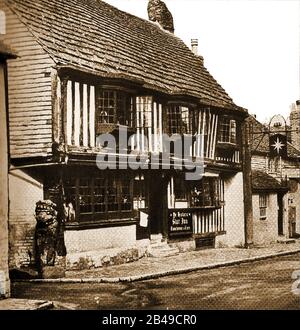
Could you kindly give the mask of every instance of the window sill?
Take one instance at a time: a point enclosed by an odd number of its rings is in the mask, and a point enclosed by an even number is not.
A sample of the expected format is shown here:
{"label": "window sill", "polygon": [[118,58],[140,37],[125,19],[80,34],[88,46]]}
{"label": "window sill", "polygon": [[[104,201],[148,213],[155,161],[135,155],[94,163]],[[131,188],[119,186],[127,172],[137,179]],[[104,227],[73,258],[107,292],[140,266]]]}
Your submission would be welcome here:
{"label": "window sill", "polygon": [[226,231],[217,231],[215,232],[211,232],[200,234],[195,234],[194,233],[193,238],[197,239],[198,238],[206,238],[219,236],[227,234],[226,233]]}
{"label": "window sill", "polygon": [[103,228],[121,226],[126,226],[133,225],[137,224],[138,220],[139,219],[133,218],[128,218],[124,219],[120,219],[106,220],[95,221],[75,222],[70,222],[65,224],[65,230],[81,230],[92,229]]}
{"label": "window sill", "polygon": [[194,206],[189,208],[196,211],[199,210],[209,210],[220,209],[223,207],[220,205],[218,206]]}
{"label": "window sill", "polygon": [[211,210],[220,209],[223,207],[221,206],[192,206],[194,207],[180,208],[169,208],[169,211],[173,211],[175,212],[179,210],[184,211],[192,211]]}
{"label": "window sill", "polygon": [[220,140],[217,144],[217,148],[221,149],[230,150],[238,150],[238,146],[237,143],[225,142],[220,142]]}
{"label": "window sill", "polygon": [[261,222],[262,221],[266,221],[267,219],[267,217],[260,217]]}

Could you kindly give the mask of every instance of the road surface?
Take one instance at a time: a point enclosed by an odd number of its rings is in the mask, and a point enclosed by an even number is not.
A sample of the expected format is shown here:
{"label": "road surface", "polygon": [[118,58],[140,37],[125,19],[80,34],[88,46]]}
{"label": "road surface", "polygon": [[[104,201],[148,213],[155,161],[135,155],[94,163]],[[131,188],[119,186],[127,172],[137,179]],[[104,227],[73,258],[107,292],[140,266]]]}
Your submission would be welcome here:
{"label": "road surface", "polygon": [[300,275],[300,253],[290,256],[280,257],[252,263],[209,270],[198,271],[187,274],[166,277],[158,279],[132,283],[96,284],[16,283],[12,284],[12,297],[21,298],[40,299],[77,304],[79,309],[103,310],[108,309],[152,309],[156,310],[177,309],[190,309],[194,310],[219,309],[300,309],[300,296],[292,293],[293,278],[292,273],[298,269]]}

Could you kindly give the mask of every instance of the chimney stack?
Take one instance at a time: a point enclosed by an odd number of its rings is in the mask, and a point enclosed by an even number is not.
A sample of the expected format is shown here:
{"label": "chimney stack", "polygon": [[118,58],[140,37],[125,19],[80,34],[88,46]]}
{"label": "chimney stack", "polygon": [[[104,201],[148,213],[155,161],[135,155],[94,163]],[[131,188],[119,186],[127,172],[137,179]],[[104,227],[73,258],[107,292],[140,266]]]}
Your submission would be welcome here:
{"label": "chimney stack", "polygon": [[297,100],[295,105],[294,103],[291,108],[290,119],[290,123],[292,131],[291,134],[291,141],[294,147],[295,147],[300,150],[300,100]]}
{"label": "chimney stack", "polygon": [[194,55],[198,56],[198,39],[191,39],[191,49],[194,54]]}
{"label": "chimney stack", "polygon": [[148,16],[150,21],[159,23],[159,24],[163,29],[172,33],[174,33],[174,26],[173,17],[171,13],[164,2],[160,0],[149,0],[148,5],[147,12],[148,10]]}

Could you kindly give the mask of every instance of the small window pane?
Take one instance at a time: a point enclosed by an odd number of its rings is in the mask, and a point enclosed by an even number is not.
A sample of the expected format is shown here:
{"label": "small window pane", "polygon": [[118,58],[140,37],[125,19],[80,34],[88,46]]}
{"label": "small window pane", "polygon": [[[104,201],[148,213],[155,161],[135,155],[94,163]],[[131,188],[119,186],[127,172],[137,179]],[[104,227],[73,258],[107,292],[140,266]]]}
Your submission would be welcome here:
{"label": "small window pane", "polygon": [[175,105],[170,105],[172,106],[168,106],[167,110],[168,124],[168,131],[170,135],[175,134],[189,134],[190,132],[190,117],[189,108]]}
{"label": "small window pane", "polygon": [[223,118],[223,120],[221,122],[220,127],[219,142],[236,144],[236,135],[237,131],[236,122],[235,120],[231,120],[228,118]]}
{"label": "small window pane", "polygon": [[118,211],[118,207],[117,190],[117,184],[116,179],[112,178],[111,177],[108,181],[107,195],[108,205],[108,210],[109,212]]}
{"label": "small window pane", "polygon": [[259,197],[259,207],[260,219],[264,220],[265,218],[266,220],[267,215],[268,199],[268,195],[266,194],[260,194]]}

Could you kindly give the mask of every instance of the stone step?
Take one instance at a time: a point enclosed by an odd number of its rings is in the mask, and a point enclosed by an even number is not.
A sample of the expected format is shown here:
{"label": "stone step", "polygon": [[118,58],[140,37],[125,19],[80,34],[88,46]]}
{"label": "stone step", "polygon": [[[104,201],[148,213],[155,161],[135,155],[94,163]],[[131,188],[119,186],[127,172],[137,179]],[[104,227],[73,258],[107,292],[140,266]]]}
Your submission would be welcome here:
{"label": "stone step", "polygon": [[176,247],[170,247],[167,242],[168,241],[164,241],[162,242],[151,242],[150,249],[150,256],[155,257],[161,257],[177,255],[179,252],[178,248]]}
{"label": "stone step", "polygon": [[281,238],[283,239],[278,239],[277,242],[283,244],[291,244],[296,243],[296,240],[294,239]]}
{"label": "stone step", "polygon": [[155,241],[160,240],[161,242],[163,238],[162,234],[152,234],[151,237],[151,241]]}
{"label": "stone step", "polygon": [[164,247],[169,246],[167,242],[168,241],[160,242],[155,242],[157,241],[153,242],[151,241],[150,243],[151,247]]}

